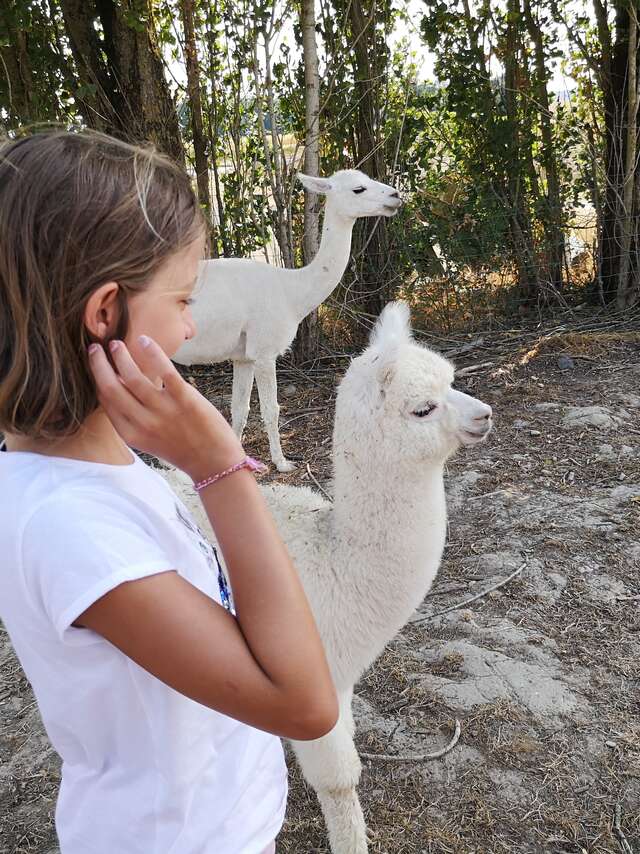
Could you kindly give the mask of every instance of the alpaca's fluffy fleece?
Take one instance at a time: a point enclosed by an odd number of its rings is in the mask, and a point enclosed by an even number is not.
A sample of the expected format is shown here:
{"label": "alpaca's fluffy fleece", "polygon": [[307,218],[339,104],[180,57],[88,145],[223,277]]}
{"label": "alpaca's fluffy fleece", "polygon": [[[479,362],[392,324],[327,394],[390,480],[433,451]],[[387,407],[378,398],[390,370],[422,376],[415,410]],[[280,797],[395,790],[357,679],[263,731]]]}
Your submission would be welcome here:
{"label": "alpaca's fluffy fleece", "polygon": [[[439,355],[417,344],[411,336],[406,305],[390,304],[381,315],[368,348],[352,362],[338,389],[334,429],[332,503],[308,488],[271,485],[262,490],[298,570],[318,625],[340,697],[340,717],[333,731],[319,740],[293,744],[305,776],[316,790],[326,819],[333,854],[367,854],[366,830],[356,791],[361,766],[353,742],[351,703],[353,685],[420,604],[436,576],[445,541],[446,513],[443,478],[444,461],[459,445],[480,443],[491,430],[491,408],[451,388],[454,367]],[[205,530],[210,530],[203,508],[179,472],[167,476]]]}

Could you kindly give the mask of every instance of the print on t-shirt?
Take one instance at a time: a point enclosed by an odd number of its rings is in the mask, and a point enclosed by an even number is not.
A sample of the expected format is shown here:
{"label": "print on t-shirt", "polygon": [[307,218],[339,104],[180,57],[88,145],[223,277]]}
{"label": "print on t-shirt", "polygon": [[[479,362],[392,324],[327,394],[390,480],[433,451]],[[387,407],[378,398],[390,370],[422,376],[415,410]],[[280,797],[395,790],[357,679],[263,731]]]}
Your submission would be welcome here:
{"label": "print on t-shirt", "polygon": [[222,605],[234,616],[236,615],[231,589],[219,559],[215,548],[206,538],[195,522],[184,508],[177,502],[175,506],[178,519],[189,532],[205,558],[210,569],[217,574],[217,578],[221,601]]}

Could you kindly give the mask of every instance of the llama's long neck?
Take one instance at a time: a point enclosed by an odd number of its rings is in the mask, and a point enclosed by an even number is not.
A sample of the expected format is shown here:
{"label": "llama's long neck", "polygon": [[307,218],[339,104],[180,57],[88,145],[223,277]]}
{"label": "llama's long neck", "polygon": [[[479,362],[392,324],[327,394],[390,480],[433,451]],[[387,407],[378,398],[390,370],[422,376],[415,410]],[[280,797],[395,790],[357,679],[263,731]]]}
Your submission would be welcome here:
{"label": "llama's long neck", "polygon": [[340,461],[336,458],[332,521],[335,550],[333,557],[337,570],[332,581],[332,596],[339,605],[328,616],[329,625],[322,625],[323,637],[329,646],[334,678],[340,690],[354,684],[411,616],[429,589],[436,575],[443,549],[446,531],[446,512],[443,483],[443,464],[431,466],[419,472],[397,469],[364,467],[359,472],[350,466],[354,458]]}
{"label": "llama's long neck", "polygon": [[400,466],[389,471],[388,467],[374,468],[368,465],[359,471],[355,470],[355,460],[347,458],[341,462],[336,458],[334,490],[334,517],[335,531],[342,548],[361,556],[348,568],[353,584],[368,590],[375,587],[382,600],[388,601],[389,607],[394,608],[393,599],[399,597],[399,609],[404,610],[411,599],[410,611],[417,606],[432,582],[442,553],[446,532],[446,508],[443,479],[443,463],[438,462],[417,470]]}
{"label": "llama's long neck", "polygon": [[292,272],[287,283],[291,305],[300,321],[325,300],[340,282],[350,256],[352,232],[355,220],[341,215],[333,207],[329,198],[326,203],[320,247],[311,263]]}

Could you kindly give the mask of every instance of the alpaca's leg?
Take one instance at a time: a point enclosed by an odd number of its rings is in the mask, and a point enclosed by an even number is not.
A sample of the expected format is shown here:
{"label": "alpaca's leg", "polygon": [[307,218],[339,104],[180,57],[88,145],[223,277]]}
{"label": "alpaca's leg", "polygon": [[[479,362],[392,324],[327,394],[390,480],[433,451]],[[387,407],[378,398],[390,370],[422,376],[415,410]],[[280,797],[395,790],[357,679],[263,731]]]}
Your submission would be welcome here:
{"label": "alpaca's leg", "polygon": [[232,425],[235,433],[241,440],[248,417],[251,393],[254,377],[255,363],[250,361],[233,361],[233,370],[232,399],[231,407]]}
{"label": "alpaca's leg", "polygon": [[288,472],[295,469],[295,464],[287,460],[284,456],[281,446],[279,431],[279,407],[277,399],[277,385],[275,360],[256,363],[255,374],[259,397],[261,413],[269,441],[271,457],[279,472]]}
{"label": "alpaca's leg", "polygon": [[328,832],[332,854],[367,854],[368,849],[366,828],[356,789],[360,777],[361,765],[352,737],[348,730],[351,700],[351,691],[340,696],[340,718],[332,731],[319,740],[293,743],[293,747],[305,778],[315,788],[323,812]]}

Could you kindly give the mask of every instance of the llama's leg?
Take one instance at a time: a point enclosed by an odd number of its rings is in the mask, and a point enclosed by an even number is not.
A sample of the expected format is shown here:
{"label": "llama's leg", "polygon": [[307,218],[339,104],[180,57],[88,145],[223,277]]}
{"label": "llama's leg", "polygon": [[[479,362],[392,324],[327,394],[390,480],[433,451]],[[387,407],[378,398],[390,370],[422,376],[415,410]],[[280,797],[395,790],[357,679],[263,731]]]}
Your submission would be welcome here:
{"label": "llama's leg", "polygon": [[325,736],[314,741],[293,742],[293,747],[305,778],[316,790],[326,823],[332,854],[367,854],[368,849],[366,828],[356,789],[360,777],[361,765],[352,737],[348,730],[351,699],[351,691],[340,696],[340,717],[334,729]]}
{"label": "llama's leg", "polygon": [[233,370],[232,399],[231,407],[232,425],[235,433],[241,440],[246,424],[249,411],[250,399],[254,378],[255,363],[250,361],[233,361]]}
{"label": "llama's leg", "polygon": [[279,407],[277,399],[277,385],[275,360],[256,363],[255,374],[259,397],[261,414],[268,437],[271,457],[279,472],[288,472],[295,469],[295,464],[287,460],[284,456],[281,446],[278,421],[279,417]]}

